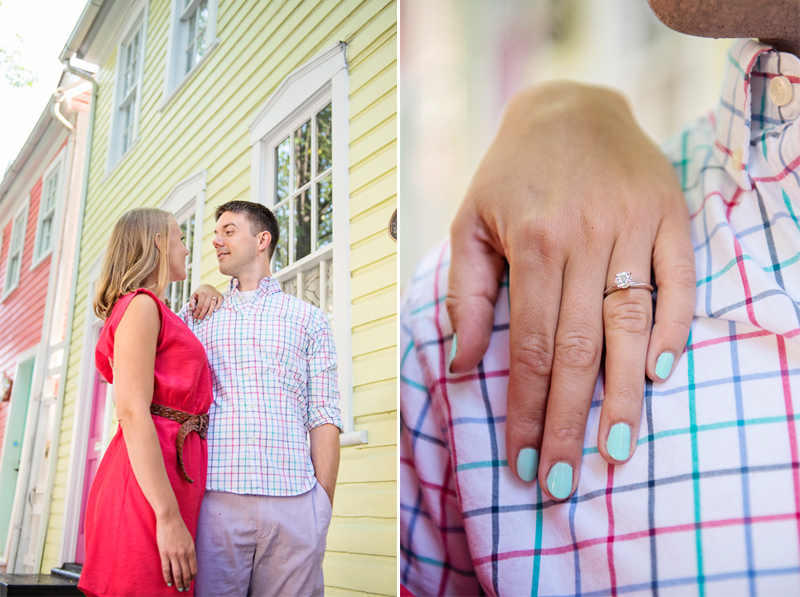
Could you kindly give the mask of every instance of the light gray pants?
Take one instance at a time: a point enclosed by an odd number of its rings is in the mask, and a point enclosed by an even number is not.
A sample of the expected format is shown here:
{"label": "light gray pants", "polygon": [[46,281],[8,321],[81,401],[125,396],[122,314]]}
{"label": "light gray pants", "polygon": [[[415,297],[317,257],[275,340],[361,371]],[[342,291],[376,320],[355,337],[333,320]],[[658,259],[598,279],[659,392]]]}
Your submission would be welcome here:
{"label": "light gray pants", "polygon": [[317,483],[310,492],[290,497],[259,496],[207,491],[201,504],[196,543],[198,572],[195,583],[195,593],[198,597],[241,596],[318,596],[324,593],[322,566],[327,533],[331,518],[331,504],[323,488]]}

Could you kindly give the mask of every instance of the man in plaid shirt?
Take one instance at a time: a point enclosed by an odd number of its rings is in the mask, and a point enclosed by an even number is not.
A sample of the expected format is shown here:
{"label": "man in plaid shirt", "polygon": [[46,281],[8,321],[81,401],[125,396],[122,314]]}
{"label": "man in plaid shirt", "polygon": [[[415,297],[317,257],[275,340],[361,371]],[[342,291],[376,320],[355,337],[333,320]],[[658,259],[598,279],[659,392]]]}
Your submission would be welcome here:
{"label": "man in plaid shirt", "polygon": [[234,200],[217,208],[214,243],[221,273],[232,277],[223,305],[209,318],[195,320],[188,305],[179,313],[205,347],[212,374],[214,401],[209,411],[207,492],[202,503],[196,542],[198,564],[197,595],[322,595],[323,589],[322,564],[338,468],[341,419],[338,405],[337,364],[332,332],[324,313],[310,304],[283,293],[277,281],[271,277],[270,262],[280,235],[275,214],[260,204]]}
{"label": "man in plaid shirt", "polygon": [[[800,61],[795,45],[770,41],[789,52],[752,40],[737,41],[731,49],[718,109],[663,145],[681,180],[690,212],[697,278],[697,300],[688,343],[666,382],[645,384],[643,417],[632,458],[620,467],[608,463],[598,452],[598,418],[604,398],[604,380],[601,374],[591,403],[579,483],[566,501],[556,501],[510,472],[504,439],[509,360],[509,299],[507,278],[501,286],[489,348],[476,370],[458,374],[448,372],[454,333],[443,304],[448,285],[449,241],[424,257],[404,295],[401,318],[401,582],[417,595],[449,594],[614,595],[621,593],[782,595],[800,593],[800,458],[796,420],[800,404]],[[664,22],[684,31],[679,14]],[[787,27],[796,33],[800,15],[795,3],[795,19]],[[652,2],[657,12],[669,2]],[[741,29],[743,20],[729,20]]]}

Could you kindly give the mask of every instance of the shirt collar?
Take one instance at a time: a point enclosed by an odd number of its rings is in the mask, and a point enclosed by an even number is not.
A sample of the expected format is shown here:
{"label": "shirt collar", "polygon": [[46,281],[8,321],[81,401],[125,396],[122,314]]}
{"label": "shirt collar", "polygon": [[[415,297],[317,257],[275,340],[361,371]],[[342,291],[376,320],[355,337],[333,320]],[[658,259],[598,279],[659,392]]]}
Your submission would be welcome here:
{"label": "shirt collar", "polygon": [[[736,41],[731,47],[728,55],[720,101],[714,120],[716,157],[742,189],[751,190],[758,179],[778,175],[800,152],[800,145],[793,142],[790,147],[781,146],[779,151],[767,151],[770,145],[778,146],[767,141],[767,136],[776,138],[788,127],[795,126],[800,110],[800,59],[789,53],[779,52],[770,46],[749,39]],[[789,99],[781,100],[779,87]]]}
{"label": "shirt collar", "polygon": [[[265,277],[260,280],[259,286],[254,296],[259,298],[278,292],[282,292],[280,285],[276,279],[272,277]],[[238,289],[239,283],[238,279],[234,277],[230,280],[229,285],[228,294],[233,295],[240,292]]]}

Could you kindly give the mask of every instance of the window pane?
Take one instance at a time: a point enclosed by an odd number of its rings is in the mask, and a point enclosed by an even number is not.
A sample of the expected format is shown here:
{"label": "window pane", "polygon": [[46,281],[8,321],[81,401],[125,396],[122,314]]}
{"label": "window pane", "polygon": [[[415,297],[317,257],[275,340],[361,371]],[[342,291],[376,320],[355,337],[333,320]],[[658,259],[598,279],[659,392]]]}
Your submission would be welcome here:
{"label": "window pane", "polygon": [[310,254],[312,245],[311,232],[311,219],[312,215],[311,204],[311,194],[309,189],[294,198],[295,215],[294,226],[294,244],[295,248],[294,255],[294,260],[296,261]]}
{"label": "window pane", "polygon": [[39,253],[42,254],[50,250],[51,246],[52,217],[53,216],[48,216],[47,218],[42,221],[41,240]]}
{"label": "window pane", "polygon": [[294,189],[298,189],[311,180],[311,123],[308,121],[295,131],[294,141],[295,145],[295,182]]}
{"label": "window pane", "polygon": [[275,272],[289,265],[289,238],[290,234],[289,227],[289,204],[287,203],[275,210],[275,214],[278,222],[279,230],[279,240],[275,250]]}
{"label": "window pane", "polygon": [[20,259],[19,255],[12,256],[9,266],[9,275],[7,279],[7,288],[16,284],[18,280],[19,272],[19,265]]}
{"label": "window pane", "polygon": [[333,210],[332,185],[331,176],[329,175],[317,184],[318,210],[318,216],[317,231],[318,235],[317,242],[317,249],[326,245],[333,241]]}
{"label": "window pane", "polygon": [[317,146],[318,150],[317,173],[321,173],[331,167],[332,163],[332,137],[331,114],[331,104],[328,104],[324,109],[317,114]]}
{"label": "window pane", "polygon": [[195,217],[193,214],[186,223],[181,228],[185,235],[184,243],[189,252],[186,261],[186,282],[181,299],[181,303],[184,303],[188,301],[192,282],[191,275],[192,273],[194,236],[195,232]]}
{"label": "window pane", "polygon": [[301,298],[307,302],[317,307],[320,307],[320,264],[315,264],[311,267],[303,272],[303,290]]}
{"label": "window pane", "polygon": [[284,141],[279,144],[276,149],[276,164],[275,168],[276,172],[276,203],[289,196],[290,174],[290,139],[287,137]]}

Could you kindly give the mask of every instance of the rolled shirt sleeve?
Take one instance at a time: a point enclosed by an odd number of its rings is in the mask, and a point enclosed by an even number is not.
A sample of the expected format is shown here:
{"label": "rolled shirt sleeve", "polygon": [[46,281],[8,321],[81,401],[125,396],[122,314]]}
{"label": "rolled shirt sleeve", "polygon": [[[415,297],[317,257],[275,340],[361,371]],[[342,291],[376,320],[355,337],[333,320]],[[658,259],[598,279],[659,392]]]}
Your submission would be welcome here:
{"label": "rolled shirt sleeve", "polygon": [[341,432],[343,427],[339,405],[339,395],[337,368],[337,360],[333,334],[327,319],[322,312],[318,311],[314,328],[309,338],[307,379],[308,413],[306,425],[308,431],[323,424],[331,424],[337,426]]}

